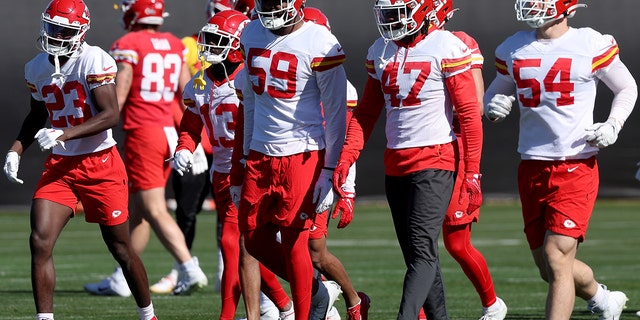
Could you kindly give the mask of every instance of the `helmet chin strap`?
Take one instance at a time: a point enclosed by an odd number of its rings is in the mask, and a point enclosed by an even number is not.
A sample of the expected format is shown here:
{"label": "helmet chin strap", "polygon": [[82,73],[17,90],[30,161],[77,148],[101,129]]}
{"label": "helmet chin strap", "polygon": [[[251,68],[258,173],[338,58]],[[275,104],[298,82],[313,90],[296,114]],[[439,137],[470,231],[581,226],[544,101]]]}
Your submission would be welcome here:
{"label": "helmet chin strap", "polygon": [[53,74],[51,76],[55,78],[59,78],[63,76],[63,75],[60,70],[60,68],[59,55],[57,54],[54,55],[54,60],[55,70]]}

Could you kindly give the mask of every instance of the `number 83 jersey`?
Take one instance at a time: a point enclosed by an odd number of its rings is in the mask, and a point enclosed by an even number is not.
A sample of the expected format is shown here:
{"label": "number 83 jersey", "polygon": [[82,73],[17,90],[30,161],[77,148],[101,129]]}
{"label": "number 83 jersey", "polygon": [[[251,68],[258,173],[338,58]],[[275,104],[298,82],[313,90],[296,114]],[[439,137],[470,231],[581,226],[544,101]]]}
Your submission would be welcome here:
{"label": "number 83 jersey", "polygon": [[590,28],[571,28],[557,39],[536,39],[535,31],[521,31],[506,39],[496,50],[496,61],[497,79],[501,82],[515,84],[515,94],[520,107],[520,123],[518,151],[523,159],[562,160],[569,158],[586,158],[596,153],[598,149],[587,144],[585,138],[585,129],[593,123],[593,115],[598,79],[618,57],[618,45],[612,36],[602,34]]}

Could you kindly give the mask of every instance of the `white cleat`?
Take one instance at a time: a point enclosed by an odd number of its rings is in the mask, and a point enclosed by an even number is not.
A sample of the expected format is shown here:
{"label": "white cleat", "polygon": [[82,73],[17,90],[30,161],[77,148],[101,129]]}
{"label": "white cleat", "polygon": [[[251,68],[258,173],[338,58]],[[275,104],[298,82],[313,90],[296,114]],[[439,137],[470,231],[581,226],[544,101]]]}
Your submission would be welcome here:
{"label": "white cleat", "polygon": [[501,320],[505,319],[507,312],[507,307],[503,300],[498,297],[496,301],[493,305],[488,308],[483,308],[483,316],[478,320]]}
{"label": "white cleat", "polygon": [[602,308],[595,306],[592,308],[592,312],[599,314],[599,320],[619,320],[622,312],[626,307],[626,303],[629,299],[627,297],[623,292],[619,291],[609,291],[608,294],[607,304]]}
{"label": "white cleat", "polygon": [[131,296],[131,292],[125,279],[120,268],[116,268],[116,269],[112,275],[108,277],[97,283],[89,283],[84,285],[84,289],[88,292],[95,295],[108,296],[118,296],[127,297]]}
{"label": "white cleat", "polygon": [[260,320],[280,320],[280,313],[278,309],[274,303],[261,291],[260,294]]}
{"label": "white cleat", "polygon": [[341,317],[336,307],[334,306],[333,305],[327,314],[326,320],[341,320]]}
{"label": "white cleat", "polygon": [[208,284],[208,280],[206,276],[200,267],[198,262],[197,257],[192,257],[195,266],[188,268],[183,265],[180,266],[180,276],[178,282],[172,292],[172,295],[188,295],[195,291],[204,287]]}

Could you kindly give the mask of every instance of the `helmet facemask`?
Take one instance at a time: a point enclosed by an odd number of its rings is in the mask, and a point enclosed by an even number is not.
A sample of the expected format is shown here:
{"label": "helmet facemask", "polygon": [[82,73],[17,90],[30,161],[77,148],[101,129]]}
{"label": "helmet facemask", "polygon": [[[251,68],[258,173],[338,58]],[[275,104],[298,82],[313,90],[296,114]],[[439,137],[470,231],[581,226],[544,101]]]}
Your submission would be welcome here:
{"label": "helmet facemask", "polygon": [[300,13],[300,19],[297,19],[299,15],[299,11],[295,4],[296,0],[280,0],[280,9],[266,11],[263,5],[263,0],[255,0],[255,9],[260,21],[265,28],[271,30],[276,30],[293,25],[302,20],[302,13]]}
{"label": "helmet facemask", "polygon": [[396,1],[392,4],[390,0],[378,0],[374,6],[374,12],[378,29],[382,37],[388,40],[398,40],[410,35],[414,34],[420,30],[424,24],[424,20],[420,21],[414,20],[414,14],[419,10],[419,6],[416,0],[413,0],[408,2]]}
{"label": "helmet facemask", "polygon": [[[516,16],[517,20],[525,22],[532,28],[540,28],[548,23],[565,17],[569,18],[573,16],[577,8],[587,6],[583,4],[578,4],[577,0],[563,2],[558,0],[516,0],[515,5]],[[559,3],[561,7],[557,7]]]}
{"label": "helmet facemask", "polygon": [[208,24],[202,28],[198,35],[198,52],[200,59],[212,64],[217,64],[226,60],[231,50],[239,50],[239,39],[232,35],[220,30],[216,24]]}
{"label": "helmet facemask", "polygon": [[57,17],[52,19],[43,13],[42,20],[43,23],[40,34],[39,41],[40,48],[45,52],[52,55],[63,56],[70,56],[79,50],[84,40],[84,37],[89,28],[89,25],[81,25],[76,22],[70,24],[65,18]]}

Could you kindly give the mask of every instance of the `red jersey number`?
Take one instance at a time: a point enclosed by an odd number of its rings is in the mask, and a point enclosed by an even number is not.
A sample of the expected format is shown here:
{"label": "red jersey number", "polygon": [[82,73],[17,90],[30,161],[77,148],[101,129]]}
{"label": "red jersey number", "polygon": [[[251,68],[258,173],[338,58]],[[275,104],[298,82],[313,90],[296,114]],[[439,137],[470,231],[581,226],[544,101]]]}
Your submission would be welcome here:
{"label": "red jersey number", "polygon": [[401,63],[395,62],[391,62],[386,65],[382,75],[381,83],[383,92],[389,96],[389,102],[392,107],[400,107],[401,102],[403,106],[413,106],[421,104],[418,96],[426,82],[431,70],[431,62],[404,62],[403,75],[410,75],[412,71],[417,70],[418,74],[411,88],[404,99],[400,99],[400,86],[397,84],[398,80],[398,70]]}
{"label": "red jersey number", "polygon": [[[572,60],[569,58],[559,58],[553,65],[543,80],[544,90],[547,92],[557,92],[561,95],[555,100],[558,107],[570,105],[574,104],[574,97],[571,95],[574,90],[575,84],[571,82],[571,70]],[[541,101],[541,93],[542,87],[539,81],[535,78],[525,79],[521,79],[521,69],[526,68],[539,68],[541,65],[541,59],[524,59],[520,60],[514,60],[513,65],[514,78],[518,89],[530,89],[531,96],[527,97],[523,94],[519,94],[518,97],[523,107],[529,107],[533,108],[539,106]]]}
{"label": "red jersey number", "polygon": [[[44,98],[50,102],[45,102],[45,106],[48,111],[51,124],[53,127],[60,128],[70,127],[81,124],[86,120],[92,117],[92,112],[90,107],[86,102],[86,93],[82,84],[77,81],[65,82],[62,89],[54,84],[47,85],[42,88],[42,94]],[[65,97],[71,97],[74,109],[73,114],[65,115],[58,115],[65,107]]]}
{"label": "red jersey number", "polygon": [[[284,52],[278,52],[272,53],[271,50],[255,48],[250,48],[247,58],[249,74],[258,78],[258,85],[252,84],[252,87],[255,93],[260,95],[264,93],[266,86],[266,91],[272,98],[292,98],[296,92],[296,80],[298,60],[296,56],[290,53]],[[271,84],[267,83],[267,69],[261,66],[266,63],[259,62],[263,59],[267,59],[268,69],[271,78],[278,82],[283,82],[285,89],[283,90]],[[281,69],[282,66],[286,66],[286,70]]]}

